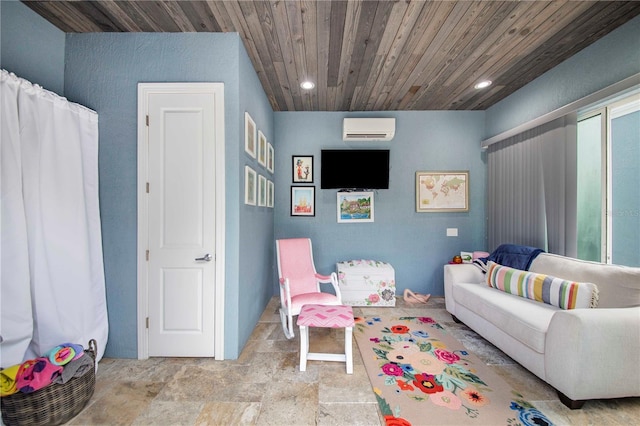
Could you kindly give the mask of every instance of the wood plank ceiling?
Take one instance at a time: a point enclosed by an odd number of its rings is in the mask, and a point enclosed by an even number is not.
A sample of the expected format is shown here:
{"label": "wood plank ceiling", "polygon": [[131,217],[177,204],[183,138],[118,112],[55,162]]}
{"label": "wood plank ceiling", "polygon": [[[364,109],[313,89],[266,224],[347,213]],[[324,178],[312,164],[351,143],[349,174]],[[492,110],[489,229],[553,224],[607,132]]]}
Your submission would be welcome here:
{"label": "wood plank ceiling", "polygon": [[[368,0],[332,1],[326,0],[234,1],[230,0],[188,1],[22,1],[62,31],[70,33],[99,32],[239,32],[274,111],[458,110],[484,110],[640,13],[640,1],[421,1],[413,0],[378,1]],[[484,78],[494,81],[489,88],[477,90],[472,87]],[[301,90],[299,83],[309,79],[317,85],[310,91]]]}

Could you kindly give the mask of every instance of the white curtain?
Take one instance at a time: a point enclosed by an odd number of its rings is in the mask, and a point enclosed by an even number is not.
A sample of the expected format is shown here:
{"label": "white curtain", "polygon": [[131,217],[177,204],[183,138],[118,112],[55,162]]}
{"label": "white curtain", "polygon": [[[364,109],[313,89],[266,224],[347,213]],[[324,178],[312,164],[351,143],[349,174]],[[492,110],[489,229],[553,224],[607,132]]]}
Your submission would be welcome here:
{"label": "white curtain", "polygon": [[503,243],[521,244],[541,248],[552,253],[575,257],[577,253],[576,180],[576,114],[568,115],[489,146],[488,151],[488,243],[491,250]]}
{"label": "white curtain", "polygon": [[86,347],[89,339],[98,341],[98,360],[102,357],[107,340],[108,328],[98,195],[98,114],[5,71],[1,70],[0,80],[1,114],[1,239],[0,336],[0,363],[5,367],[33,358],[62,343],[79,343]]}

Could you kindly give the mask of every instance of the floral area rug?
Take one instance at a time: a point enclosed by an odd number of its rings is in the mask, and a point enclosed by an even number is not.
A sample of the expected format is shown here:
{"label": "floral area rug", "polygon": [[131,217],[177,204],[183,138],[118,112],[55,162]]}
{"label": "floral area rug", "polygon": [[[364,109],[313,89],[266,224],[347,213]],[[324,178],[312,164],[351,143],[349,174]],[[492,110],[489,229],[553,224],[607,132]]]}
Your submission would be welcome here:
{"label": "floral area rug", "polygon": [[484,364],[479,358],[465,350],[463,345],[451,336],[434,319],[427,317],[405,317],[395,318],[365,317],[356,319],[354,335],[363,358],[365,367],[387,425],[552,425],[551,421]]}

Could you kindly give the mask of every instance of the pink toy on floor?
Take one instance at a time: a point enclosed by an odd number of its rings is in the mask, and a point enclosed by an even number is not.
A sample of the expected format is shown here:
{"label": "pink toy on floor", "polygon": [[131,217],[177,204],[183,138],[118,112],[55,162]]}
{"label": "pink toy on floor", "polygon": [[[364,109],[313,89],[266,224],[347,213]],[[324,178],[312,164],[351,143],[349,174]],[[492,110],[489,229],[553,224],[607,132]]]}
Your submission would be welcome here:
{"label": "pink toy on floor", "polygon": [[415,293],[409,289],[405,289],[404,294],[404,301],[409,304],[426,304],[430,298],[430,294],[422,295],[424,294]]}

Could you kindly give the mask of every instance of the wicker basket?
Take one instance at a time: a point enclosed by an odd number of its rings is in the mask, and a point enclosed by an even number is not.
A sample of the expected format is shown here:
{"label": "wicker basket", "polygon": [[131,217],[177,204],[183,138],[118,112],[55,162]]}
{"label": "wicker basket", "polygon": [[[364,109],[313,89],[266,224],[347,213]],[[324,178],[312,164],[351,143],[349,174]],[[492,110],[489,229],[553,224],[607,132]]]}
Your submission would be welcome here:
{"label": "wicker basket", "polygon": [[95,362],[97,351],[96,341],[92,339],[89,343],[89,347],[84,353],[93,359],[93,368],[82,376],[74,378],[63,384],[53,384],[28,394],[18,392],[14,394],[0,398],[0,402],[3,422],[6,426],[21,425],[38,426],[58,425],[66,422],[78,414],[85,406],[93,394],[95,386]]}

